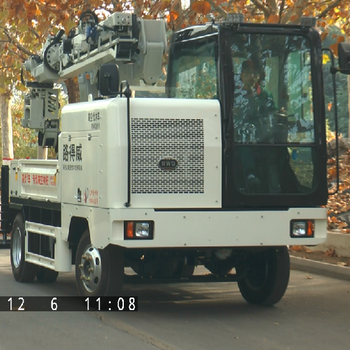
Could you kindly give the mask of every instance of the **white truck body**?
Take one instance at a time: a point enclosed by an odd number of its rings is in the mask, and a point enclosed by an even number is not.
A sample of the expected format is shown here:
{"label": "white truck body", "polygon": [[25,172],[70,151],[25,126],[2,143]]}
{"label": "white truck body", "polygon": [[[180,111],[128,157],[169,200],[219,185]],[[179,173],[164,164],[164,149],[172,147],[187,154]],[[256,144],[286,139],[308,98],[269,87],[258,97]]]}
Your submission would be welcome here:
{"label": "white truck body", "polygon": [[[157,99],[157,104],[151,99],[130,99],[131,123],[131,188],[130,207],[126,207],[128,170],[126,98],[117,98],[65,106],[62,113],[62,131],[59,137],[59,149],[58,160],[15,160],[10,165],[10,193],[12,199],[26,199],[59,204],[61,208],[61,227],[52,227],[26,221],[26,230],[53,237],[56,241],[56,253],[53,259],[27,252],[26,260],[60,271],[71,271],[71,252],[68,244],[70,223],[73,217],[87,219],[92,244],[101,249],[111,245],[129,248],[195,248],[262,246],[279,246],[296,243],[295,238],[290,238],[290,220],[315,219],[315,236],[308,239],[308,244],[312,245],[324,241],[326,237],[326,208],[291,208],[287,210],[245,211],[221,211],[221,143],[220,106],[217,100],[191,100]],[[124,221],[146,220],[154,222],[154,238],[149,240],[124,240]],[[178,165],[175,170],[163,170],[158,166],[160,159],[177,159]]]}
{"label": "white truck body", "polygon": [[[48,38],[40,54],[29,58],[23,66],[37,80],[25,83],[30,92],[25,97],[25,111],[22,125],[38,131],[38,146],[55,148],[58,160],[17,160],[2,169],[4,183],[3,200],[7,209],[7,231],[11,231],[11,264],[14,277],[18,282],[55,281],[59,271],[71,271],[74,264],[78,293],[85,297],[117,296],[121,293],[124,282],[236,281],[244,299],[252,304],[273,305],[281,299],[288,285],[290,270],[288,245],[314,245],[326,241],[328,191],[326,161],[326,135],[320,35],[309,20],[299,26],[245,23],[230,16],[225,22],[198,25],[173,33],[170,43],[165,87],[162,65],[167,42],[165,21],[137,19],[136,15],[115,13],[101,23],[94,12],[86,11],[81,14],[78,27],[67,36],[63,30]],[[80,102],[64,106],[60,120],[58,90],[53,84],[78,75]],[[168,98],[153,98],[147,93],[130,88],[136,85],[141,90],[152,83],[152,92]],[[194,270],[199,264],[211,273],[195,277]],[[347,62],[346,48],[340,45],[340,56]],[[135,274],[126,274],[125,268],[131,268]]]}

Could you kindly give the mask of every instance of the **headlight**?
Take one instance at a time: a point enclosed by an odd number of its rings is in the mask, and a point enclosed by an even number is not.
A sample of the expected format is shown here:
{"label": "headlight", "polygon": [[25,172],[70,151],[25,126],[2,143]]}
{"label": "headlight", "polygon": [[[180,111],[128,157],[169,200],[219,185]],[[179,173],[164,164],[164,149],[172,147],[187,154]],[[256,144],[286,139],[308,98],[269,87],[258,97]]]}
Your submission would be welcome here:
{"label": "headlight", "polygon": [[153,233],[154,223],[152,222],[130,221],[126,222],[125,221],[124,230],[124,239],[153,239]]}
{"label": "headlight", "polygon": [[136,237],[147,238],[150,236],[150,223],[146,222],[136,222],[135,225],[135,235]]}
{"label": "headlight", "polygon": [[293,238],[310,237],[314,237],[314,220],[292,220],[291,223],[291,229],[290,236]]}

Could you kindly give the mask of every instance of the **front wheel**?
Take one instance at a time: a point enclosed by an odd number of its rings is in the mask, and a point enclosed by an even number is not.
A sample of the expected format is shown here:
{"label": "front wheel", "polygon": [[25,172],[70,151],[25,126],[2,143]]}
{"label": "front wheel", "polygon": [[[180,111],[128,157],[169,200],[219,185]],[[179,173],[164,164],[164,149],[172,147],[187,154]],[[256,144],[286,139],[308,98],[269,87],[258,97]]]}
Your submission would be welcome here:
{"label": "front wheel", "polygon": [[237,268],[237,274],[241,276],[238,280],[238,285],[243,298],[248,302],[253,304],[268,305],[276,304],[283,296],[288,286],[290,271],[290,261],[287,247],[274,247],[258,253],[252,254],[248,260],[248,263],[246,267]]}
{"label": "front wheel", "polygon": [[10,254],[11,260],[11,264],[13,275],[16,281],[21,282],[32,282],[34,279],[38,270],[38,266],[32,264],[25,261],[25,226],[22,214],[17,214],[13,223],[12,229],[11,240]]}
{"label": "front wheel", "polygon": [[83,296],[115,296],[120,295],[123,286],[124,266],[122,251],[114,247],[108,247],[102,250],[100,250],[91,244],[89,230],[86,230],[82,236],[77,247],[75,268],[76,282],[79,294]]}

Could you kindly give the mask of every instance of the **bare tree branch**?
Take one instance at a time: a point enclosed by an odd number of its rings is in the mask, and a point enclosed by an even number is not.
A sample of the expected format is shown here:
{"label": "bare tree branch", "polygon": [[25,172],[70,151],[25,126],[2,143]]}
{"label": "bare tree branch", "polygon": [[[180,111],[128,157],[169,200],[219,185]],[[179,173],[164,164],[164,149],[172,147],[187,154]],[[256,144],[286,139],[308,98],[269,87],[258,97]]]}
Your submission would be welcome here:
{"label": "bare tree branch", "polygon": [[343,0],[336,0],[331,4],[323,11],[316,17],[321,18],[325,17],[328,12],[332,9],[339,5]]}
{"label": "bare tree branch", "polygon": [[219,6],[217,6],[213,0],[206,0],[210,3],[211,7],[215,9],[219,14],[225,18],[227,17],[227,12]]}
{"label": "bare tree branch", "polygon": [[36,0],[32,1],[37,5],[38,5],[39,8],[46,7],[44,8],[49,9],[53,12],[57,12],[57,7],[52,6],[47,4],[44,5],[40,2]]}
{"label": "bare tree branch", "polygon": [[[295,15],[297,16],[293,23],[297,23],[302,15],[303,9],[304,8],[308,5],[312,5],[313,3],[312,2],[308,2],[308,0],[298,0],[295,4],[294,9],[290,8],[285,14],[281,20],[281,23],[285,23],[289,22],[291,17]],[[336,7],[343,2],[345,1],[343,0],[334,0],[331,4],[316,17],[321,18],[323,18],[328,14],[330,10]]]}
{"label": "bare tree branch", "polygon": [[272,12],[269,8],[264,5],[262,1],[258,0],[251,0],[251,1],[256,7],[257,8],[263,12],[266,20],[268,19]]}
{"label": "bare tree branch", "polygon": [[297,22],[302,14],[303,8],[305,8],[308,2],[308,0],[297,0],[297,1],[294,6],[294,8],[289,8],[286,12],[282,19],[281,18],[281,23],[285,23],[289,22],[291,17],[295,15],[299,17],[293,22],[293,23]]}
{"label": "bare tree branch", "polygon": [[273,14],[277,14],[278,10],[277,5],[277,1],[275,0],[266,0],[268,8],[270,9],[272,15]]}
{"label": "bare tree branch", "polygon": [[40,35],[32,28],[29,29],[37,39],[40,39]]}
{"label": "bare tree branch", "polygon": [[282,14],[284,9],[285,4],[285,0],[282,0],[279,11],[279,23],[281,23]]}
{"label": "bare tree branch", "polygon": [[28,55],[29,56],[33,55],[33,53],[20,44],[16,39],[12,37],[6,28],[3,28],[4,35],[5,34],[8,38],[10,43],[11,43],[17,47],[20,51]]}
{"label": "bare tree branch", "polygon": [[175,23],[174,27],[176,31],[179,28],[181,28],[182,23],[185,21],[188,16],[188,14],[192,11],[190,6],[187,9],[182,12],[176,20]]}
{"label": "bare tree branch", "polygon": [[17,52],[11,49],[8,50],[8,51],[13,53],[14,55],[19,57],[22,61],[25,61],[26,58],[24,56]]}

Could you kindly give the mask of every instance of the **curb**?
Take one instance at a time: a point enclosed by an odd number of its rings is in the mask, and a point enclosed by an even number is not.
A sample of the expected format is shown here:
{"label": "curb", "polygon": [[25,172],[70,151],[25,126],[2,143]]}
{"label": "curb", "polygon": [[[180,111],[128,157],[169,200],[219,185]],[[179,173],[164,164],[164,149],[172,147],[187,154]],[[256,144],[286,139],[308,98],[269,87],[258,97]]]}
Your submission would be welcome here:
{"label": "curb", "polygon": [[293,256],[290,256],[291,269],[294,269],[307,272],[321,275],[340,279],[350,281],[350,268],[322,262],[307,259]]}
{"label": "curb", "polygon": [[327,237],[326,241],[322,243],[312,247],[307,247],[311,250],[317,251],[321,251],[325,252],[329,249],[333,249],[335,250],[337,255],[339,255],[343,257],[350,257],[350,234],[341,233],[341,232],[332,231],[328,231],[327,233]]}

